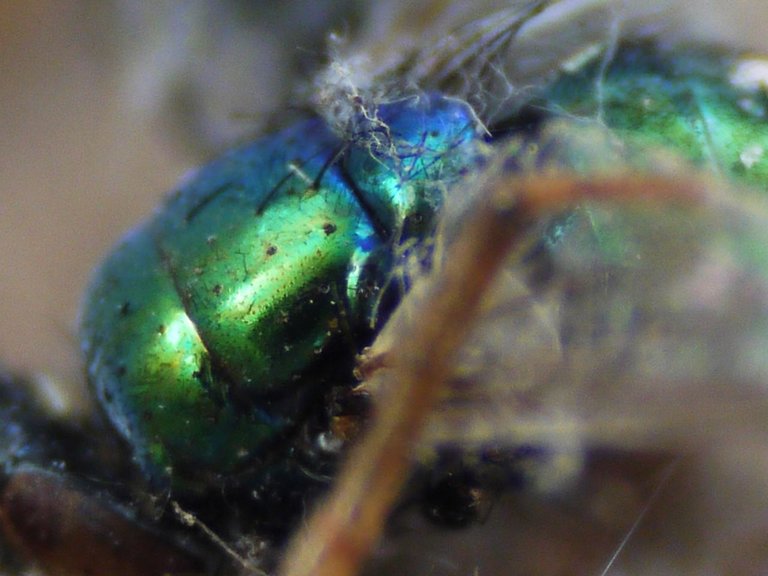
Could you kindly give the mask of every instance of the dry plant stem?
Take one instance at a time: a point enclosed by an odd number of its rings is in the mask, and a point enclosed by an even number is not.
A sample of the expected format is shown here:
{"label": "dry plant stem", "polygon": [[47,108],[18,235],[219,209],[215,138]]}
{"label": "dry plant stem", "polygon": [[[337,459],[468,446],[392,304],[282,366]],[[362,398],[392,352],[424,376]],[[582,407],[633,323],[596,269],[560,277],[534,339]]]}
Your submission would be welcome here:
{"label": "dry plant stem", "polygon": [[314,513],[286,551],[278,571],[283,576],[354,576],[381,535],[389,511],[397,498],[408,471],[412,447],[453,368],[453,359],[472,328],[480,301],[511,249],[519,245],[528,227],[544,213],[586,200],[631,200],[654,198],[688,204],[700,195],[701,189],[694,181],[657,177],[639,177],[624,173],[611,178],[574,179],[573,174],[516,178],[506,175],[487,181],[482,201],[464,225],[456,242],[448,248],[444,267],[431,278],[431,295],[428,308],[409,320],[389,354],[389,368],[375,375],[387,379],[385,396],[377,400],[377,413],[370,431],[352,452],[329,499]]}

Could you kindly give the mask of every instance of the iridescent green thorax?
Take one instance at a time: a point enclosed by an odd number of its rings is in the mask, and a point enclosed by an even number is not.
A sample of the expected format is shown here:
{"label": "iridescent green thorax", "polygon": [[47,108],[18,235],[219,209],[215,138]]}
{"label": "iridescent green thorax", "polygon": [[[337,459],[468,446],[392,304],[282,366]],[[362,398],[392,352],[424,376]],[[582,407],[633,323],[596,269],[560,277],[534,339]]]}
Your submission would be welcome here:
{"label": "iridescent green thorax", "polygon": [[537,104],[552,114],[598,122],[610,128],[620,137],[629,137],[637,144],[650,148],[666,147],[689,160],[726,177],[732,177],[746,184],[764,187],[768,177],[768,131],[764,128],[768,111],[768,98],[760,80],[746,78],[738,72],[746,60],[711,49],[693,48],[662,50],[648,44],[620,46],[607,64],[598,59],[574,72],[562,74]]}
{"label": "iridescent green thorax", "polygon": [[[81,330],[90,378],[112,421],[133,446],[141,466],[154,478],[170,476],[177,490],[216,482],[220,475],[265,465],[287,456],[267,447],[290,442],[310,415],[322,421],[323,397],[333,386],[351,386],[353,357],[370,338],[377,301],[408,222],[417,213],[422,224],[412,235],[418,239],[426,234],[446,188],[476,161],[477,125],[467,105],[437,96],[409,99],[380,106],[377,117],[380,134],[365,130],[359,139],[344,142],[318,119],[302,122],[275,135],[230,152],[200,170],[172,195],[154,217],[129,234],[96,273],[85,299]],[[383,147],[371,148],[374,135]]]}

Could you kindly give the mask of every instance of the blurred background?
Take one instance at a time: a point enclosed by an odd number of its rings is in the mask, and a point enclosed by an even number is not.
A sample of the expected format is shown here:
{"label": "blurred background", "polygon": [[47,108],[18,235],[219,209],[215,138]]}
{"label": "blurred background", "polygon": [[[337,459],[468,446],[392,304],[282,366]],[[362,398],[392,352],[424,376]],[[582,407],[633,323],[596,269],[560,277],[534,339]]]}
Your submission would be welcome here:
{"label": "blurred background", "polygon": [[[418,41],[433,12],[473,12],[474,2],[433,0],[415,5],[393,0],[373,4],[349,1],[144,0],[9,0],[0,5],[0,331],[0,365],[49,378],[73,391],[66,398],[78,406],[83,387],[75,323],[80,296],[92,268],[124,232],[148,213],[186,172],[230,145],[263,131],[299,112],[312,88],[312,79],[341,45],[378,55],[406,40]],[[668,32],[699,36],[746,50],[768,53],[768,4],[760,0],[731,1],[699,0],[673,3],[662,19]],[[547,524],[553,540],[538,541],[523,534],[516,550],[504,538],[490,538],[501,518],[491,519],[484,533],[472,532],[478,555],[501,547],[507,554],[485,573],[501,572],[506,557],[525,552],[557,568],[559,553],[567,558],[566,546],[579,545],[564,537],[554,549],[557,534],[583,533],[585,541],[602,537],[554,510],[516,501],[513,506]],[[635,493],[628,490],[617,468],[606,464],[594,475],[614,480],[605,509],[638,512],[659,479],[641,480],[651,488]],[[723,487],[714,482],[708,485],[702,517],[717,518],[719,505],[738,511],[736,499],[724,501]],[[762,502],[759,485],[730,484],[725,497],[753,491]],[[731,470],[744,465],[750,454],[740,452],[723,465]],[[668,493],[690,493],[689,474]],[[443,556],[427,556],[426,573],[434,561],[449,563]],[[662,547],[682,546],[687,543],[660,538]],[[425,556],[426,540],[412,554]],[[666,505],[683,507],[695,504],[669,501]],[[467,541],[466,533],[455,533],[451,538]],[[755,539],[755,550],[766,543],[764,537]],[[400,569],[399,558],[389,568]],[[643,461],[631,465],[643,469]]]}

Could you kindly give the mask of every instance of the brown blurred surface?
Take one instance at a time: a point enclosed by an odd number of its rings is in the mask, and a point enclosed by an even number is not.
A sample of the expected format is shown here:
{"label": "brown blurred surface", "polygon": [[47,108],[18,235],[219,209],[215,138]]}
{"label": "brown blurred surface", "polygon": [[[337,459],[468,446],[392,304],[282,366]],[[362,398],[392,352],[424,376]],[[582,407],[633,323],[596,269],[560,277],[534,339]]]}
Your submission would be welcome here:
{"label": "brown blurred surface", "polygon": [[4,81],[0,87],[0,148],[2,187],[0,194],[0,267],[3,279],[0,285],[0,357],[15,369],[52,371],[69,379],[79,373],[74,321],[79,296],[93,264],[128,224],[149,211],[157,199],[189,164],[143,117],[132,112],[122,103],[113,60],[108,55],[118,49],[98,33],[98,16],[79,2],[54,3],[40,0],[7,4],[1,15],[0,64]]}

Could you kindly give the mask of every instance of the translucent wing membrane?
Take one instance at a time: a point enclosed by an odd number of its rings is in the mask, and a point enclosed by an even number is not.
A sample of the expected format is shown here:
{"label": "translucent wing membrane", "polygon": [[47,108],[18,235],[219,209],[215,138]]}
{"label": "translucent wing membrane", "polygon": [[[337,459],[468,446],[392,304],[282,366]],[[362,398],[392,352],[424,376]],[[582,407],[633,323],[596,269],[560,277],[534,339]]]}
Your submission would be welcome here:
{"label": "translucent wing membrane", "polygon": [[[364,387],[378,402],[379,420],[352,457],[333,499],[308,526],[308,547],[288,550],[288,574],[347,574],[349,557],[370,538],[373,511],[392,498],[392,485],[380,478],[397,474],[399,456],[433,466],[448,451],[461,450],[470,469],[526,447],[539,455],[530,476],[540,491],[576,484],[556,509],[593,530],[600,489],[619,481],[627,489],[634,482],[663,482],[652,475],[677,455],[691,454],[713,464],[723,455],[765,444],[765,365],[760,352],[767,324],[765,269],[753,256],[766,244],[763,201],[666,156],[645,165],[655,155],[633,158],[606,133],[593,132],[588,139],[571,141],[562,131],[574,126],[560,123],[552,128],[553,146],[542,146],[558,163],[509,171],[510,152],[521,153],[514,145],[500,151],[485,170],[462,183],[474,198],[446,208],[436,266],[413,288],[363,360]],[[528,518],[530,499],[508,519],[530,539],[552,534],[552,509],[538,505],[540,518]],[[543,565],[521,551],[523,558],[502,554],[510,567],[536,571]],[[591,157],[612,167],[585,173],[571,162]],[[506,213],[513,214],[501,236],[483,232]],[[472,263],[507,253],[507,262],[497,269]],[[620,513],[643,516],[642,506],[619,501]],[[632,461],[639,467],[622,481],[613,475]],[[415,405],[430,407],[422,435]],[[479,284],[493,281],[475,310]],[[508,546],[526,548],[519,533]],[[542,157],[533,153],[526,158],[535,165]],[[356,518],[364,518],[365,531],[355,525]],[[403,446],[403,429],[413,434]],[[600,452],[614,455],[601,463]],[[759,462],[747,476],[759,474]]]}
{"label": "translucent wing membrane", "polygon": [[[527,240],[528,252],[514,254],[496,281],[470,338],[459,357],[442,406],[434,414],[425,441],[477,445],[496,442],[574,446],[607,444],[624,448],[693,448],[721,440],[725,429],[739,434],[764,435],[768,407],[764,350],[768,317],[765,254],[768,212],[760,197],[714,178],[698,174],[683,163],[668,173],[682,181],[694,177],[703,201],[680,206],[675,188],[656,190],[654,201],[622,200],[622,178],[640,185],[652,174],[646,169],[633,167],[632,158],[618,159],[610,173],[621,175],[615,192],[618,202],[582,203],[575,210],[543,220]],[[599,164],[610,155],[593,133],[588,149],[574,152],[583,159],[593,154]],[[511,184],[526,173],[508,174],[502,167],[496,177]],[[562,181],[581,177],[579,171],[563,171]],[[449,228],[464,218],[450,215],[445,222]],[[470,181],[465,185],[481,192],[487,185]],[[569,125],[557,125],[551,133],[556,136]],[[558,139],[556,146],[568,146],[567,139]],[[421,310],[425,303],[408,303]]]}
{"label": "translucent wing membrane", "polygon": [[[436,87],[471,101],[492,136],[486,163],[448,191],[436,241],[434,264],[413,287],[361,362],[362,386],[377,402],[373,428],[351,459],[333,496],[286,553],[285,574],[352,574],[357,551],[372,545],[395,483],[385,486],[400,456],[416,464],[445,466],[445,453],[462,454],[468,467],[525,450],[540,454],[528,471],[538,489],[571,486],[553,507],[516,497],[519,509],[507,511],[512,532],[484,534],[505,564],[476,559],[475,570],[558,573],[545,556],[580,537],[557,535],[566,516],[572,531],[587,534],[579,545],[604,549],[604,568],[611,566],[670,477],[669,461],[686,461],[669,498],[682,497],[683,485],[711,492],[723,487],[733,509],[712,515],[720,503],[691,499],[674,519],[684,526],[665,530],[667,537],[701,538],[713,547],[692,546],[676,556],[656,549],[652,538],[636,542],[639,569],[654,565],[691,569],[755,566],[766,560],[737,510],[765,510],[766,500],[759,487],[768,469],[765,462],[768,404],[764,347],[768,317],[766,271],[768,209],[763,193],[765,83],[759,73],[743,84],[736,80],[742,59],[726,50],[691,48],[645,36],[653,6],[633,11],[627,2],[513,2],[487,19],[438,21],[436,42],[412,45],[380,69],[343,58],[322,79],[360,108],[391,90],[390,78],[404,90]],[[484,270],[493,278],[476,311],[459,297],[453,310],[464,321],[451,323],[438,295],[473,261],[459,256],[471,251],[480,260],[502,250],[507,256],[503,266]],[[497,247],[484,233],[466,234],[468,225],[492,205],[502,211],[521,204],[533,203],[532,221],[518,219]],[[621,468],[630,472],[618,483],[645,503],[619,502],[611,513],[625,518],[602,545],[593,541],[597,510]],[[574,552],[561,549],[564,573],[600,573],[600,558],[579,565]],[[446,559],[453,552],[441,548],[420,566],[436,573],[453,573]],[[412,339],[424,324],[447,328],[433,343]],[[383,29],[382,37],[411,29],[406,19]],[[478,281],[468,277],[452,289],[472,294]],[[398,412],[422,402],[422,416],[398,417]],[[738,559],[730,547],[743,540],[750,550]],[[403,429],[410,430],[410,444],[394,440]],[[713,523],[694,525],[698,509]],[[763,527],[766,520],[753,512],[748,522]],[[332,123],[344,117],[337,107],[328,117]],[[452,350],[446,358],[434,351]]]}

